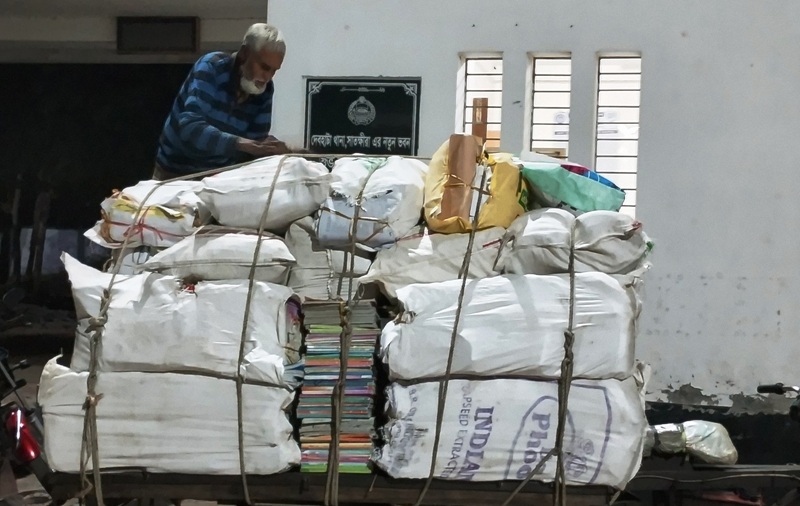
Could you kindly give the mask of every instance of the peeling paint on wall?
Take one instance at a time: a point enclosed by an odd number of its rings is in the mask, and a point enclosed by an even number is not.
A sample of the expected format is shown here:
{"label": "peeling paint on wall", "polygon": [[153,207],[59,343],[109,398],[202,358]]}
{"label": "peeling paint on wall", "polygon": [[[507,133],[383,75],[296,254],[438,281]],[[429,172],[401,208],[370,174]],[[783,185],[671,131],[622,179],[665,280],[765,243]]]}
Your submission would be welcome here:
{"label": "peeling paint on wall", "polygon": [[728,395],[728,402],[723,401],[716,395],[705,395],[702,390],[690,384],[686,384],[677,389],[666,389],[661,391],[666,402],[681,406],[688,411],[697,412],[703,412],[712,409],[716,412],[721,408],[731,405],[724,413],[732,415],[787,414],[794,398],[771,394],[766,395],[756,394],[752,395],[743,393]]}
{"label": "peeling paint on wall", "polygon": [[729,396],[732,403],[728,413],[733,415],[754,414],[787,414],[793,399],[784,396],[772,394],[766,395],[746,395],[742,393]]}
{"label": "peeling paint on wall", "polygon": [[669,403],[684,405],[718,405],[719,402],[716,395],[705,395],[702,390],[689,384],[685,384],[676,390],[662,390],[662,393],[666,394],[666,398]]}

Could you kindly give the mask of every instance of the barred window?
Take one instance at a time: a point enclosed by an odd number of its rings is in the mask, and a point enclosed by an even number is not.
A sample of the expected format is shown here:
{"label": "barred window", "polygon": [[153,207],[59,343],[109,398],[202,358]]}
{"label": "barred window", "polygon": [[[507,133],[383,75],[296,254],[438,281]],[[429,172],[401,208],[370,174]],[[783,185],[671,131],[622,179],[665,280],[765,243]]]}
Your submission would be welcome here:
{"label": "barred window", "polygon": [[598,81],[595,168],[597,172],[607,177],[626,192],[626,197],[622,211],[634,216],[637,197],[638,148],[641,86],[641,56],[629,57],[601,57],[599,61]]}
{"label": "barred window", "polygon": [[464,59],[463,72],[464,85],[463,104],[463,131],[486,139],[487,150],[500,150],[501,128],[503,63],[501,57],[483,58],[472,58],[468,57]]}
{"label": "barred window", "polygon": [[556,57],[533,57],[532,88],[531,129],[530,150],[558,158],[566,159],[568,155],[570,111],[571,77],[571,56],[558,56]]}

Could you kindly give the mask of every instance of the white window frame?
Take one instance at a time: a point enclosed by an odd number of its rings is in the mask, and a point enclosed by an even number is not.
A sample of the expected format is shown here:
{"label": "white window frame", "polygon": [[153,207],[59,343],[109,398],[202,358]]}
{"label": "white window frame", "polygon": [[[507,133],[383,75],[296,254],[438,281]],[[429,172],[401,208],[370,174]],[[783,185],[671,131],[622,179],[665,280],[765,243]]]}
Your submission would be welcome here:
{"label": "white window frame", "polygon": [[[500,93],[501,101],[500,105],[490,105],[489,110],[496,110],[500,112],[500,122],[487,122],[487,145],[491,141],[499,146],[501,140],[490,137],[491,134],[490,127],[495,126],[498,132],[502,135],[502,87],[503,74],[502,65],[503,57],[502,53],[496,52],[485,52],[483,53],[462,53],[459,55],[461,63],[458,74],[457,81],[457,99],[455,121],[455,132],[467,132],[467,125],[471,123],[472,116],[467,112],[472,109],[472,104],[467,104],[467,94],[483,91],[494,93]],[[467,88],[467,78],[471,76],[484,74],[468,73],[468,62],[471,60],[498,60],[501,64],[501,68],[500,73],[485,74],[487,76],[500,75],[500,89],[482,90],[475,90]]]}
{"label": "white window frame", "polygon": [[[626,199],[620,211],[635,217],[637,200],[639,155],[638,151],[641,119],[642,63],[642,55],[638,53],[604,53],[598,55],[597,61],[596,86],[596,98],[594,144],[594,170],[598,173],[611,180],[626,192]],[[617,142],[635,142],[636,154],[599,154],[599,143],[604,141]],[[603,72],[603,60],[639,60],[639,72]],[[636,105],[601,103],[601,92],[623,92],[627,93],[636,91]],[[619,88],[609,87],[603,84],[603,77],[614,76],[631,76],[638,75],[638,87],[623,86]],[[616,139],[612,138],[601,138],[604,133],[604,126],[627,125],[629,132]],[[634,160],[634,169],[610,169],[601,161],[618,159],[620,165],[629,165],[625,160]],[[600,117],[610,112],[621,113],[631,116],[622,121],[610,120]],[[623,111],[636,111],[635,115]],[[608,109],[617,109],[617,111],[608,111]]]}
{"label": "white window frame", "polygon": [[[526,111],[524,139],[525,149],[564,159],[568,158],[569,144],[569,112],[571,108],[572,94],[572,71],[570,67],[569,79],[570,83],[568,92],[570,96],[570,104],[567,108],[567,134],[565,140],[566,146],[560,154],[555,151],[559,149],[555,145],[551,148],[533,146],[534,142],[548,142],[544,139],[534,139],[534,127],[550,124],[541,122],[534,123],[537,110],[548,110],[552,107],[536,107],[536,93],[548,93],[544,90],[536,90],[535,82],[537,77],[550,77],[550,74],[536,74],[536,62],[544,60],[569,60],[571,67],[572,59],[572,52],[556,52],[554,53],[528,53],[529,58],[526,89]],[[555,110],[564,108],[551,108]]]}

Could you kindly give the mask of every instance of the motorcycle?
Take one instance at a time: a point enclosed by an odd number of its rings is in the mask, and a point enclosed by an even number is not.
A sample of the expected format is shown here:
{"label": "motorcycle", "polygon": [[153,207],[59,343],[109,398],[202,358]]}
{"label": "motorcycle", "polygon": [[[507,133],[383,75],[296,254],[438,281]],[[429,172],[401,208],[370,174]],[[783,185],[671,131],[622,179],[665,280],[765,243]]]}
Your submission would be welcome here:
{"label": "motorcycle", "polygon": [[40,414],[35,407],[30,407],[25,401],[18,391],[26,385],[25,379],[16,379],[13,372],[29,368],[29,363],[24,360],[14,364],[9,363],[8,351],[0,347],[0,401],[0,500],[4,501],[18,494],[16,483],[17,475],[32,472],[41,483],[50,471],[43,452],[43,427]]}

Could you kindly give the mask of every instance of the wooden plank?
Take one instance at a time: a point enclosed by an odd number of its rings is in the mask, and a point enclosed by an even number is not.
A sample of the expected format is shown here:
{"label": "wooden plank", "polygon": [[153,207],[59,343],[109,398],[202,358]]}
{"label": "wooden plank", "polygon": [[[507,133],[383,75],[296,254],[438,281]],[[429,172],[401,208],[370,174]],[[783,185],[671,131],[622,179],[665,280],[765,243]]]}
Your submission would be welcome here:
{"label": "wooden plank", "polygon": [[[697,469],[688,466],[677,470],[663,469],[645,469],[630,482],[626,491],[636,494],[647,491],[690,490],[712,490],[743,486],[782,489],[795,488],[800,477],[800,466],[757,466]],[[195,476],[128,472],[103,474],[103,487],[108,498],[135,498],[144,495],[160,499],[190,499],[216,501],[243,501],[242,481],[236,476]],[[322,504],[324,497],[326,475],[290,472],[278,475],[249,477],[250,493],[255,501],[291,504]],[[415,502],[424,480],[395,480],[383,476],[363,475],[341,475],[340,502],[352,504],[410,504]],[[423,503],[427,505],[481,505],[502,503],[516,486],[518,482],[472,482],[434,481]],[[79,476],[72,474],[56,473],[46,480],[46,487],[55,500],[68,500],[80,489]],[[569,504],[578,506],[604,504],[611,494],[605,487],[570,487],[568,492]],[[530,482],[511,504],[515,505],[552,504],[551,485]]]}
{"label": "wooden plank", "polygon": [[[104,475],[103,486],[107,498],[127,498],[138,497],[145,493],[150,497],[165,499],[186,499],[220,501],[243,501],[242,481],[236,477],[130,474]],[[286,473],[272,476],[253,476],[248,479],[251,497],[254,501],[293,504],[321,504],[324,500],[325,474]],[[369,475],[341,475],[339,503],[360,504],[413,504],[417,499],[424,480],[397,480]],[[472,483],[436,481],[422,503],[428,505],[501,504],[516,487],[517,482],[489,483]],[[510,503],[514,505],[552,504],[551,486],[532,482]],[[570,505],[601,504],[609,496],[605,487],[576,487],[570,497]],[[66,500],[77,491],[79,481],[76,475],[58,475],[48,488],[52,496],[59,500]]]}
{"label": "wooden plank", "polygon": [[472,135],[481,139],[481,146],[486,142],[487,134],[488,108],[488,98],[474,98],[472,105]]}

